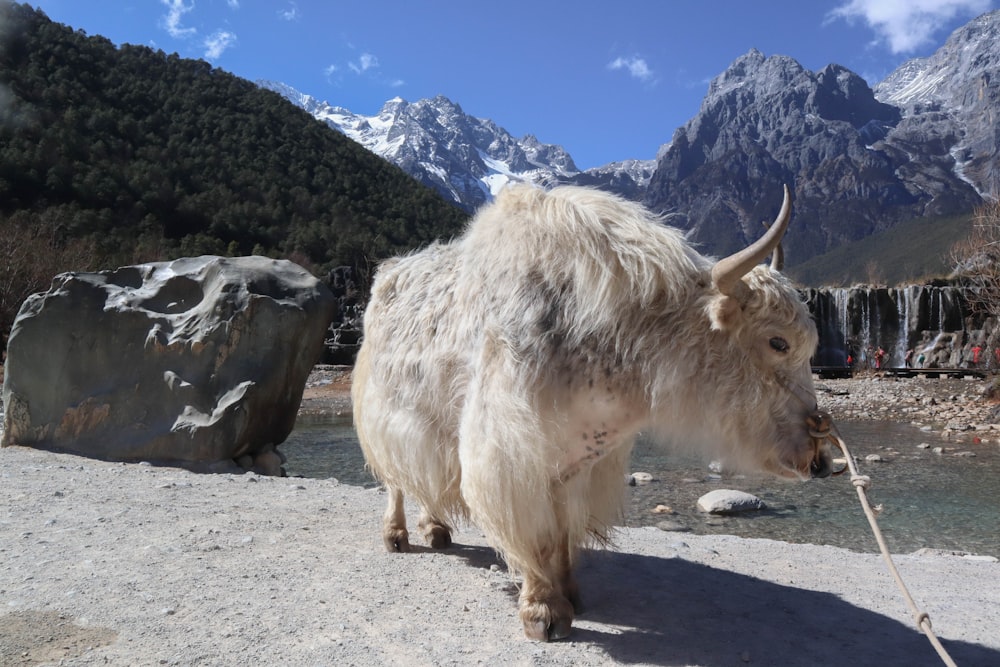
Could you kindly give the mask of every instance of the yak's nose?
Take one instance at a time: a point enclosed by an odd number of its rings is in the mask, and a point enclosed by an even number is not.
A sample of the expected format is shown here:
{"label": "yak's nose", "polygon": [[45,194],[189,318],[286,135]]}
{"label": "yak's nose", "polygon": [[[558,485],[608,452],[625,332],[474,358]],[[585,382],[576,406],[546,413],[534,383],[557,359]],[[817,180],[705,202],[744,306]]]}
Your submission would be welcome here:
{"label": "yak's nose", "polygon": [[808,416],[806,420],[815,451],[813,459],[810,464],[810,477],[815,478],[825,478],[833,474],[833,466],[831,450],[827,437],[830,433],[832,428],[832,419],[829,414],[823,411],[816,410]]}
{"label": "yak's nose", "polygon": [[820,451],[810,464],[810,476],[813,478],[825,478],[830,476],[833,472],[833,468],[831,458],[828,451]]}

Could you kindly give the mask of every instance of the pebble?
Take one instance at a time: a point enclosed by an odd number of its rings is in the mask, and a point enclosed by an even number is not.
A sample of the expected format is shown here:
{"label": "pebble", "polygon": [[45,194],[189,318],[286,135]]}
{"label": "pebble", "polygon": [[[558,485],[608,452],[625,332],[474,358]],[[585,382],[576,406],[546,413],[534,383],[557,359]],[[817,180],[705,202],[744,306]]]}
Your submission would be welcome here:
{"label": "pebble", "polygon": [[653,481],[653,477],[650,473],[644,472],[633,472],[630,477],[632,481],[629,485],[643,484],[647,484]]}
{"label": "pebble", "polygon": [[691,528],[678,521],[668,520],[656,522],[656,528],[668,532],[689,532]]}

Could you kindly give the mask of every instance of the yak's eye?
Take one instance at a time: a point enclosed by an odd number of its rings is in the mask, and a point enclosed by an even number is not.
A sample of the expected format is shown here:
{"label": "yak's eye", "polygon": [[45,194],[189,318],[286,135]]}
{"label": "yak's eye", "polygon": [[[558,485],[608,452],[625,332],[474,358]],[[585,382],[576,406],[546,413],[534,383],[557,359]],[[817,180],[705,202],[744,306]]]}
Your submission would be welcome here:
{"label": "yak's eye", "polygon": [[779,337],[774,337],[769,340],[770,347],[774,350],[780,353],[787,353],[789,349],[789,345],[787,341],[783,338]]}

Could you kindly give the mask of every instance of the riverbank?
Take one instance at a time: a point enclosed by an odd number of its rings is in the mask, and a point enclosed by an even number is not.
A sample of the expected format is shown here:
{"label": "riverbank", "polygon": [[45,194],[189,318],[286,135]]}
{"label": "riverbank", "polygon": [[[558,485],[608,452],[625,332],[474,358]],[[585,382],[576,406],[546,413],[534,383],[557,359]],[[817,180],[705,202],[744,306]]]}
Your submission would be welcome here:
{"label": "riverbank", "polygon": [[[579,575],[588,611],[577,620],[572,641],[541,645],[523,640],[516,614],[516,585],[475,528],[463,527],[450,551],[385,554],[378,531],[385,495],[327,480],[258,477],[254,475],[198,475],[177,469],[110,463],[15,447],[0,452],[0,664],[332,665],[405,664],[434,665],[499,664],[526,665],[908,665],[937,663],[932,649],[915,627],[880,558],[835,548],[723,536],[676,535],[651,528],[621,530],[614,550],[584,552]],[[924,552],[896,557],[903,576],[955,659],[962,665],[1000,665],[1000,565],[994,560]]]}
{"label": "riverbank", "polygon": [[[384,553],[379,532],[385,494],[324,479],[270,478],[253,475],[198,475],[177,469],[103,462],[17,447],[0,449],[0,664],[329,665],[455,665],[478,664],[547,665],[891,665],[938,664],[932,648],[916,628],[881,559],[875,554],[770,540],[671,533],[654,528],[625,528],[617,533],[613,550],[584,551],[578,570],[587,611],[577,619],[571,641],[543,645],[524,640],[516,614],[516,584],[474,526],[461,527],[454,548],[440,553],[418,547],[408,555]],[[1000,565],[996,559],[923,551],[895,557],[906,583],[956,661],[963,666],[1000,664]],[[954,430],[954,438],[990,440],[991,429],[979,429],[976,384],[903,385],[879,379],[820,382],[820,403],[838,419],[903,418],[943,430],[966,419],[976,430]],[[349,415],[349,368],[317,367],[303,398],[302,415]]]}
{"label": "riverbank", "polygon": [[1000,444],[1000,424],[998,420],[998,404],[986,399],[984,395],[991,378],[984,379],[968,378],[899,378],[886,375],[868,374],[849,379],[816,380],[818,404],[830,412],[836,420],[892,421],[911,424],[928,431],[939,433],[947,439],[962,441]]}

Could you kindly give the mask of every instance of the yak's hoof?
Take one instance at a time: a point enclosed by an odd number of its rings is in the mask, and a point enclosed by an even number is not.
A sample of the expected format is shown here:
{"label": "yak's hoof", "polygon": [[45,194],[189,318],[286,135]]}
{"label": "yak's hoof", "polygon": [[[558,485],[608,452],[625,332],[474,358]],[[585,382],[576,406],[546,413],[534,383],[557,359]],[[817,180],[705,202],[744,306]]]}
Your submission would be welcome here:
{"label": "yak's hoof", "polygon": [[566,638],[571,634],[573,618],[573,606],[564,597],[554,597],[547,603],[522,604],[520,614],[523,625],[525,636],[530,639],[538,641],[552,641]]}
{"label": "yak's hoof", "polygon": [[392,552],[402,553],[411,551],[408,539],[408,531],[405,529],[386,529],[383,534],[384,545],[387,551]]}
{"label": "yak's hoof", "polygon": [[444,549],[450,547],[452,544],[451,530],[443,524],[434,523],[423,526],[424,536],[427,543],[432,549]]}

